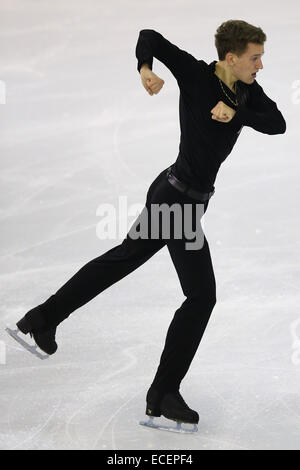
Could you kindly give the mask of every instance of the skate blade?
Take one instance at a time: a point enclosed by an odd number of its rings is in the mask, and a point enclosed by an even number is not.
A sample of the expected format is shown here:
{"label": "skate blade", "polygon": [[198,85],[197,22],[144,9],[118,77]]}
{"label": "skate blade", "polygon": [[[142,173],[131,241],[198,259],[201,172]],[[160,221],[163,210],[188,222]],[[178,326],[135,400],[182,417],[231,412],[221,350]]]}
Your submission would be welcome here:
{"label": "skate blade", "polygon": [[5,329],[8,334],[22,346],[28,351],[42,360],[49,358],[50,357],[46,353],[42,354],[37,350],[37,345],[33,346],[29,344],[18,335],[20,331],[19,329],[13,330],[7,327],[6,329]]}
{"label": "skate blade", "polygon": [[[149,417],[149,421],[140,421],[139,424],[153,429],[165,430],[165,431],[188,434],[195,433],[198,431],[198,428],[196,424],[195,424],[176,422],[176,426],[170,426],[157,423],[154,422],[154,417]],[[188,426],[192,426],[192,428],[181,427],[183,426],[181,425]]]}

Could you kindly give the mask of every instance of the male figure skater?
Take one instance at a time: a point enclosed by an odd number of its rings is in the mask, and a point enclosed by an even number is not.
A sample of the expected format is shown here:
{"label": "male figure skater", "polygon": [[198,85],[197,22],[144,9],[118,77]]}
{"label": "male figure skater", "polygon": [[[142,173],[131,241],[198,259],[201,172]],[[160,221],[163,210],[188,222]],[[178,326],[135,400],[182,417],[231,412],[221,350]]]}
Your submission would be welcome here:
{"label": "male figure skater", "polygon": [[[247,126],[266,134],[283,134],[286,130],[286,123],[275,102],[268,97],[255,79],[258,71],[263,68],[262,61],[266,36],[261,29],[241,20],[230,20],[221,24],[215,35],[215,43],[219,59],[208,64],[203,60],[199,60],[170,42],[157,31],[145,29],[140,31],[136,47],[137,66],[143,86],[150,95],[157,94],[165,82],[152,71],[154,56],[170,70],[177,81],[180,91],[179,107],[181,132],[179,150],[176,161],[157,176],[148,189],[145,208],[150,209],[153,204],[179,204],[183,211],[188,204],[193,208],[188,218],[194,227],[197,222],[197,207],[201,204],[204,213],[215,189],[214,184],[219,167],[230,153],[243,127]],[[181,381],[186,374],[198,347],[216,301],[215,279],[208,244],[205,237],[200,249],[186,249],[186,237],[163,239],[161,229],[159,238],[132,238],[129,232],[123,242],[85,265],[53,295],[42,304],[30,310],[16,325],[23,334],[31,334],[41,349],[49,354],[53,354],[57,348],[55,340],[56,327],[74,311],[104,290],[136,269],[166,245],[177,272],[186,299],[176,311],[168,330],[159,366],[146,396],[146,414],[150,416],[164,416],[179,422],[198,423],[199,415],[186,404],[179,391]],[[143,222],[140,214],[135,223],[136,227]],[[153,221],[148,209],[147,215],[150,226]],[[171,224],[173,229],[175,225],[174,219]]]}

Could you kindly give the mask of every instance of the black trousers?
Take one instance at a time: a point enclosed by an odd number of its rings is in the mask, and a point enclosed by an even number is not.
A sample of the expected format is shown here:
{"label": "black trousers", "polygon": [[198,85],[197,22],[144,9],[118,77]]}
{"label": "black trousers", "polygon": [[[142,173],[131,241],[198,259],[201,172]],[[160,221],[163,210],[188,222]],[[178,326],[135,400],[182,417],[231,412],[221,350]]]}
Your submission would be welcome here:
{"label": "black trousers", "polygon": [[[201,340],[216,301],[216,293],[215,280],[208,243],[202,231],[203,242],[200,249],[187,249],[186,243],[191,242],[190,235],[186,236],[183,229],[181,238],[174,234],[175,218],[170,217],[171,228],[170,236],[163,235],[161,219],[154,218],[151,214],[151,206],[165,204],[169,207],[176,203],[185,212],[193,230],[199,235],[199,215],[198,208],[202,205],[202,214],[207,210],[208,202],[202,204],[179,191],[171,185],[166,176],[166,168],[153,181],[148,190],[144,209],[134,223],[122,243],[114,247],[100,256],[88,262],[53,295],[41,305],[47,327],[56,326],[65,319],[74,311],[86,303],[113,284],[120,280],[143,264],[162,248],[166,245],[177,273],[184,294],[186,298],[182,304],[176,311],[167,333],[166,339],[159,366],[151,386],[162,392],[175,390],[179,390],[180,384],[187,372]],[[155,224],[158,229],[155,236],[132,238],[132,228],[137,229],[148,219],[148,235]],[[185,208],[189,205],[189,213]]]}

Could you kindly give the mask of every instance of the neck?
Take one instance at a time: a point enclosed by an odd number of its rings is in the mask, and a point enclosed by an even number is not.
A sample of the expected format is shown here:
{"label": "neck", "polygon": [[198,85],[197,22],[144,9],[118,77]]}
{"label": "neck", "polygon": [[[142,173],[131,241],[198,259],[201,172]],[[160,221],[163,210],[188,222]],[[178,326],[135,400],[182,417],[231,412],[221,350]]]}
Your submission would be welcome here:
{"label": "neck", "polygon": [[238,80],[232,73],[231,69],[229,69],[223,61],[220,61],[215,64],[215,73],[234,93],[236,89],[234,89],[236,81]]}

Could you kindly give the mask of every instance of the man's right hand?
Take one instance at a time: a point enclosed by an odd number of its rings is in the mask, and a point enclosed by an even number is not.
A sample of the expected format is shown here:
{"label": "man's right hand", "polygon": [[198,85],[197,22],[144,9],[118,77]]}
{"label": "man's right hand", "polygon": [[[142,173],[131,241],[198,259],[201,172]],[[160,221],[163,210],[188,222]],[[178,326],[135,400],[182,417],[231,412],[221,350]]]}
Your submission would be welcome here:
{"label": "man's right hand", "polygon": [[152,96],[153,94],[157,94],[163,86],[164,84],[164,80],[163,80],[154,73],[152,71],[149,67],[148,64],[145,64],[141,67],[140,72],[142,83],[147,92]]}

